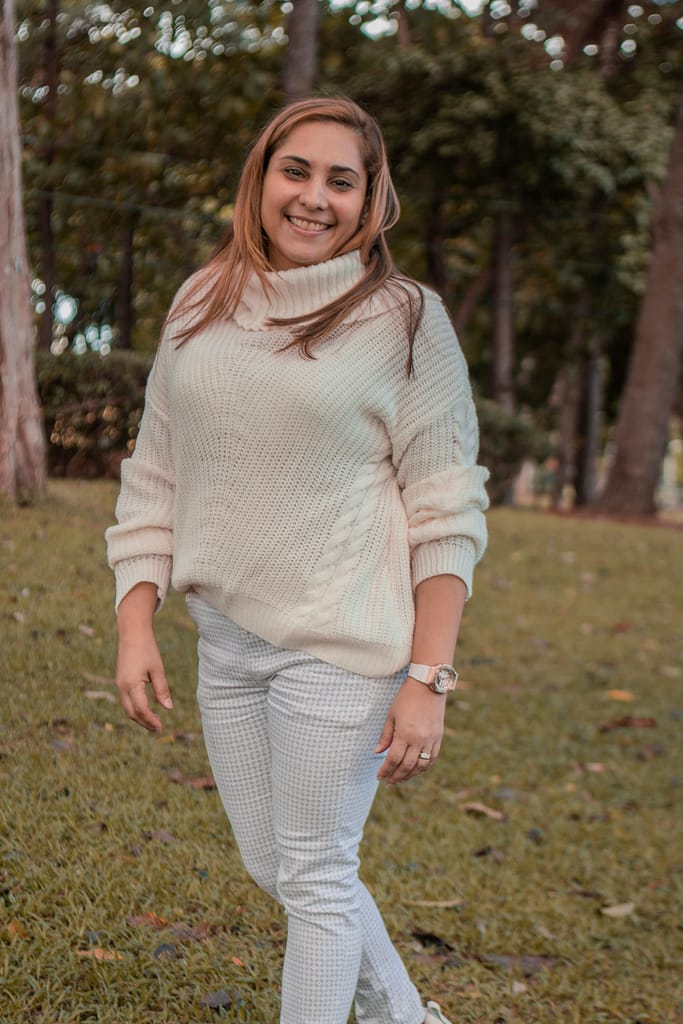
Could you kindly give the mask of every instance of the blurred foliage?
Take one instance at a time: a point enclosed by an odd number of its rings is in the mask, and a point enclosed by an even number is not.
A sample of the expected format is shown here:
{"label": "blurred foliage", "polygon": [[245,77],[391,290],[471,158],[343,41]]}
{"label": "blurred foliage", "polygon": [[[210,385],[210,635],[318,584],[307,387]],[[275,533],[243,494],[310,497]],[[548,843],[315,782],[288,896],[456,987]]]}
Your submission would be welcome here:
{"label": "blurred foliage", "polygon": [[87,478],[106,477],[118,479],[121,459],[132,453],[144,404],[144,390],[151,359],[145,354],[115,351],[105,357],[92,353],[77,355],[68,352],[58,357],[46,352],[37,352],[37,380],[48,442],[48,468],[51,475]]}
{"label": "blurred foliage", "polygon": [[[651,205],[666,160],[674,106],[682,75],[680,51],[683,2],[644,3],[627,8],[619,41],[617,74],[601,76],[596,56],[583,53],[572,67],[562,67],[561,51],[551,45],[561,7],[550,1],[486,4],[479,16],[467,16],[457,3],[389,3],[330,3],[321,22],[319,90],[348,93],[369,107],[382,124],[404,213],[391,241],[398,261],[407,272],[436,284],[454,312],[490,262],[497,221],[503,212],[513,217],[515,302],[519,402],[544,416],[552,384],[562,363],[577,356],[570,343],[578,298],[589,296],[584,337],[598,340],[608,359],[608,414],[614,408],[621,386],[647,262]],[[106,5],[60,0],[57,27],[59,86],[54,119],[49,115],[45,86],[48,0],[20,0],[18,7],[26,201],[31,255],[37,276],[41,267],[40,195],[53,189],[58,286],[78,299],[80,312],[70,331],[114,319],[125,231],[134,217],[135,348],[153,349],[159,323],[178,284],[205,258],[229,222],[240,167],[251,137],[281,100],[280,77],[286,49],[286,3],[203,0],[131,8],[118,0]],[[484,294],[467,323],[464,344],[474,377],[484,392],[490,375],[491,307]]]}
{"label": "blurred foliage", "polygon": [[518,414],[510,414],[494,401],[480,398],[476,403],[480,430],[480,447],[479,462],[490,470],[491,477],[487,485],[487,491],[492,505],[501,505],[509,500],[513,482],[525,460],[542,461],[550,452],[550,446],[546,435],[537,430],[528,419]]}

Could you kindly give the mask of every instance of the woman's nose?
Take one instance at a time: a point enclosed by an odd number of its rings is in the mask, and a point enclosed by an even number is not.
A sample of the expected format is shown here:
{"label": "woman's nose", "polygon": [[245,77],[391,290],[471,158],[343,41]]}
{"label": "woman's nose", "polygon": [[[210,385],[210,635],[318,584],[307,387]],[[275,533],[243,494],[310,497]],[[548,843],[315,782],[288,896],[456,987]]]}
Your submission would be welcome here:
{"label": "woman's nose", "polygon": [[328,205],[326,190],[324,182],[311,176],[303,185],[300,194],[300,199],[303,204],[310,208],[322,209]]}

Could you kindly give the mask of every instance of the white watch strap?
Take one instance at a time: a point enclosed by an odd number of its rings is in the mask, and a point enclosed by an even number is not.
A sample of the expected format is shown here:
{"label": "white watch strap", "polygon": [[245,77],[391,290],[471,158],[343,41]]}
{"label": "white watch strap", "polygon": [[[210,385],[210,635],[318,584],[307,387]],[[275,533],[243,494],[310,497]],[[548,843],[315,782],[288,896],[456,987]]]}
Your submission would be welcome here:
{"label": "white watch strap", "polygon": [[432,666],[429,665],[419,664],[411,662],[408,668],[408,676],[426,684]]}

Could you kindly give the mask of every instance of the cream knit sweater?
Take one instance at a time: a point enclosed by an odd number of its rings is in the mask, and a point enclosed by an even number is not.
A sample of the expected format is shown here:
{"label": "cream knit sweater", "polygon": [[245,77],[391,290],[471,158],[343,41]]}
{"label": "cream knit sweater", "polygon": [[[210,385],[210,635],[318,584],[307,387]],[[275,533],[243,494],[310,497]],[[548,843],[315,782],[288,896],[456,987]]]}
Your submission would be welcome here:
{"label": "cream knit sweater", "polygon": [[425,310],[414,348],[415,371],[409,378],[406,371],[407,343],[399,301],[381,290],[315,350],[315,360],[303,359],[297,348],[277,352],[292,334],[267,324],[269,317],[288,317],[312,311],[346,292],[362,275],[359,254],[353,251],[319,265],[267,275],[273,289],[266,294],[254,276],[232,320],[216,322],[179,348],[173,339],[174,325],[163,336],[147,386],[145,407],[134,455],[123,463],[116,524],[106,532],[109,560],[116,573],[117,603],[140,581],[155,582],[162,603],[170,581],[178,591],[190,590],[243,627],[277,646],[300,650],[368,677],[394,673],[410,660],[414,615],[413,589],[422,579],[444,573],[459,575],[471,592],[472,568],[485,549],[486,469],[476,465],[478,429],[465,362],[446,312],[437,296],[425,290]]}

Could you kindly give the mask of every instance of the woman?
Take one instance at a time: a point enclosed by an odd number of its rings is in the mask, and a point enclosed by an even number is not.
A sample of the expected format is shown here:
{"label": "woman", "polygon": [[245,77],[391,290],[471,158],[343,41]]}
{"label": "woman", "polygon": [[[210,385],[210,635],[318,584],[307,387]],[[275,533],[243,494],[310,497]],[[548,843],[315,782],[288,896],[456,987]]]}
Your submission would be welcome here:
{"label": "woman", "polygon": [[110,563],[116,571],[119,643],[117,682],[128,717],[154,732],[162,728],[145,695],[148,683],[162,708],[173,707],[151,621],[170,584],[184,592],[199,634],[199,701],[209,760],[247,870],[288,912],[288,935],[282,982],[281,1024],[344,1024],[354,1003],[358,1024],[448,1024],[435,1003],[424,1006],[386,932],[376,906],[357,876],[359,840],[379,781],[397,784],[426,771],[439,754],[446,697],[458,677],[450,665],[475,562],[485,547],[486,470],[475,465],[478,437],[467,370],[447,315],[437,297],[395,271],[384,237],[400,212],[378,126],[359,106],[344,98],[303,100],[285,108],[263,130],[246,161],[236,201],[232,236],[179,292],[167,322],[150,378],[136,452],[123,466],[116,525],[107,531]]}

